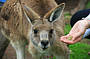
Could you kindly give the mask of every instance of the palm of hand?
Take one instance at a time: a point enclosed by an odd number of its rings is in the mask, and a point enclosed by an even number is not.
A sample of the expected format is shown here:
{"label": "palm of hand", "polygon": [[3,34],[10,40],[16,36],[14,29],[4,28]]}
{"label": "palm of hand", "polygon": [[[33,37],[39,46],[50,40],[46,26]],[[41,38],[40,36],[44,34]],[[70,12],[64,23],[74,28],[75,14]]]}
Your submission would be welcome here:
{"label": "palm of hand", "polygon": [[[81,40],[82,38],[82,36],[85,32],[88,24],[86,20],[81,20],[77,22],[76,22],[72,29],[71,30],[68,35],[64,36],[61,37],[61,41],[62,41],[69,44],[73,44]],[[69,41],[68,38],[70,37],[72,37]]]}

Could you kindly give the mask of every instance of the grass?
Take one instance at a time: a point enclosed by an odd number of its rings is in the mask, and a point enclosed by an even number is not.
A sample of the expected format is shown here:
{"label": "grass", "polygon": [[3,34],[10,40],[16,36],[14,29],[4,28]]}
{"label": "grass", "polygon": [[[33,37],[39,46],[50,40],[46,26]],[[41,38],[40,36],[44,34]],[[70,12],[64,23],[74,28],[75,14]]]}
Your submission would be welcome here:
{"label": "grass", "polygon": [[68,24],[67,23],[64,29],[65,35],[68,34],[71,29],[71,26]]}
{"label": "grass", "polygon": [[83,43],[76,43],[78,44],[70,45],[69,47],[71,50],[72,51],[70,55],[70,59],[90,59],[90,55],[88,55],[88,53],[90,50],[90,45]]}
{"label": "grass", "polygon": [[86,5],[85,7],[86,9],[90,9],[90,0]]}

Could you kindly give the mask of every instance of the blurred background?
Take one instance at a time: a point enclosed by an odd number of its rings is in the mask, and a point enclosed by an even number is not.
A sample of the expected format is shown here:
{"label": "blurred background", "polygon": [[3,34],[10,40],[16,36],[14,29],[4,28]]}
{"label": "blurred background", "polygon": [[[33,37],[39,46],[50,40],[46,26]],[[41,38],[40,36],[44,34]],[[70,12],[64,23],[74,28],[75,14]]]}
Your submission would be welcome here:
{"label": "blurred background", "polygon": [[[70,23],[70,19],[74,13],[75,13],[80,10],[89,9],[90,9],[90,0],[54,0],[58,3],[56,4],[65,3],[66,5],[64,12],[65,26],[65,30],[64,28],[65,34],[65,35],[68,34],[71,28]],[[69,45],[70,51],[70,59],[90,59],[90,54],[87,52],[90,52],[90,39],[84,39],[78,43],[71,45]],[[1,32],[0,33],[0,59],[16,59],[16,55],[14,50],[11,46],[10,44],[9,46],[9,41],[3,36]],[[3,6],[3,4],[7,1],[5,0],[0,0],[0,11]],[[30,59],[31,58],[32,59],[28,52],[26,50],[26,57],[25,55],[26,59]]]}

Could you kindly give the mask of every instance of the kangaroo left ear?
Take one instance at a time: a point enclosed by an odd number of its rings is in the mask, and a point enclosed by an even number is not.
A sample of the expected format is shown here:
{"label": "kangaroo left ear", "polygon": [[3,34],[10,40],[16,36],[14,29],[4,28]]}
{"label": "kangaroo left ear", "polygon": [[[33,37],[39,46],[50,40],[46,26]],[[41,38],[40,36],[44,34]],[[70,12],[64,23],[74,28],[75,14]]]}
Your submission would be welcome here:
{"label": "kangaroo left ear", "polygon": [[60,18],[65,7],[65,3],[63,3],[61,4],[55,8],[53,9],[45,15],[45,18],[49,18],[48,19],[49,22],[53,22],[57,20],[59,18]]}

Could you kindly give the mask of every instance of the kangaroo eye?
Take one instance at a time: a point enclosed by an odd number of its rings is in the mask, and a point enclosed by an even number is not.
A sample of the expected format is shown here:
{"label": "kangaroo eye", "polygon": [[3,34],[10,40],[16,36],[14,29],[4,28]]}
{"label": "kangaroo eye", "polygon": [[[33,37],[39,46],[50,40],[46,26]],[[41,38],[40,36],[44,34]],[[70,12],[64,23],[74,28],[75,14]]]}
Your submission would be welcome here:
{"label": "kangaroo eye", "polygon": [[38,30],[36,29],[34,29],[34,33],[37,34],[38,32]]}
{"label": "kangaroo eye", "polygon": [[49,33],[53,33],[53,29],[52,28],[49,32]]}

